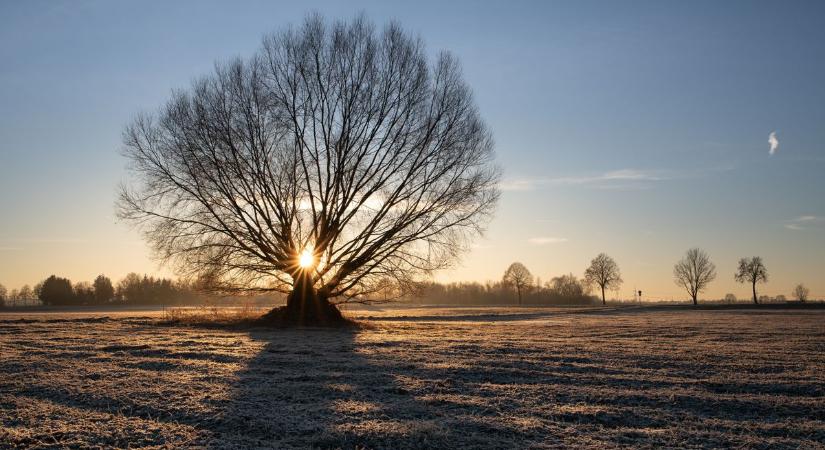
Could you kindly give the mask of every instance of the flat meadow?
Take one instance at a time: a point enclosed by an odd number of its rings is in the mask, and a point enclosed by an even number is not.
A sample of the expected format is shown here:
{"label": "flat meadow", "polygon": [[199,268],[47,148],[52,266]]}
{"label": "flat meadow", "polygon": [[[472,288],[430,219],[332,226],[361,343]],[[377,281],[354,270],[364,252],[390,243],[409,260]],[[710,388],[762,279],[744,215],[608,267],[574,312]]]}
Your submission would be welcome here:
{"label": "flat meadow", "polygon": [[688,447],[825,448],[825,310],[699,310],[656,308],[560,309],[538,308],[376,308],[346,312],[361,325],[351,329],[250,329],[161,325],[159,311],[0,314],[0,448],[127,447],[198,448],[420,448]]}

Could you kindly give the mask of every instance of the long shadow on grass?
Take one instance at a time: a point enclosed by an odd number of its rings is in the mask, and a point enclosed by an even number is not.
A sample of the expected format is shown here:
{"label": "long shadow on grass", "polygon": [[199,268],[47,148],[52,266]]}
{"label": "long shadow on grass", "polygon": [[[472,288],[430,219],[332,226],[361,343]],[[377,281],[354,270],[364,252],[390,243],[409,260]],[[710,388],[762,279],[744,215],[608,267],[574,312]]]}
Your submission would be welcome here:
{"label": "long shadow on grass", "polygon": [[486,447],[490,445],[496,431],[505,431],[511,437],[506,441],[512,443],[522,440],[512,434],[513,430],[487,429],[472,421],[464,421],[454,415],[456,411],[448,405],[421,401],[401,379],[415,373],[415,366],[400,360],[369,355],[368,345],[357,343],[358,330],[291,330],[285,331],[251,333],[252,338],[265,341],[265,347],[238,375],[234,394],[225,411],[215,436],[214,448],[228,447],[369,448],[442,448],[458,444],[464,447]]}
{"label": "long shadow on grass", "polygon": [[[252,337],[265,343],[263,350],[238,374],[232,398],[215,422],[213,447],[430,448],[460,447],[509,448],[548,445],[571,445],[571,437],[585,432],[603,445],[654,445],[699,444],[710,438],[731,445],[744,436],[753,434],[753,421],[781,422],[793,418],[823,419],[813,405],[794,411],[776,411],[777,404],[762,398],[719,398],[713,394],[723,387],[707,384],[710,395],[700,393],[693,382],[639,379],[619,368],[606,367],[602,361],[583,356],[561,360],[553,355],[523,355],[494,347],[478,350],[492,353],[468,365],[461,354],[474,351],[472,346],[455,344],[452,348],[420,349],[417,343],[392,341],[359,341],[357,330],[291,330],[251,333]],[[682,422],[713,422],[715,428],[689,432],[680,431]],[[770,432],[802,439],[801,431],[777,425],[759,439],[767,439]],[[817,398],[822,392],[806,393]],[[731,390],[739,384],[731,381]]]}

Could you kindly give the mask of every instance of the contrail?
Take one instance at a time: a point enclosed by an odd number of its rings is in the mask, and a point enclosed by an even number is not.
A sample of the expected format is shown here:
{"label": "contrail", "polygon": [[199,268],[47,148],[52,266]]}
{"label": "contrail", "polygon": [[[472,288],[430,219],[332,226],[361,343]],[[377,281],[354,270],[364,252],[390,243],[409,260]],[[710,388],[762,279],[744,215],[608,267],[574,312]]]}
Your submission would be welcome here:
{"label": "contrail", "polygon": [[779,146],[779,141],[777,137],[776,131],[772,131],[769,136],[768,141],[768,142],[770,146],[769,153],[770,155],[774,155]]}

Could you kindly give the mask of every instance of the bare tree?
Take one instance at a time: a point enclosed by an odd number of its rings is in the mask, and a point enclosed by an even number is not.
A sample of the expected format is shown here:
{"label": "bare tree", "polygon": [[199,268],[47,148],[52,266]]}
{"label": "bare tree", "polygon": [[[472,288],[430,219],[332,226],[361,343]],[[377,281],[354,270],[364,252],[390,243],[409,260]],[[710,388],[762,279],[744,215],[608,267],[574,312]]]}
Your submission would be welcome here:
{"label": "bare tree", "polygon": [[698,305],[698,294],[704,290],[710,282],[716,278],[716,270],[715,265],[711,262],[707,253],[698,248],[694,248],[687,251],[686,256],[675,264],[673,271],[676,284],[684,287],[691,297],[694,305]]}
{"label": "bare tree", "polygon": [[808,298],[810,291],[804,284],[800,283],[794,288],[792,295],[801,302],[805,302]]}
{"label": "bare tree", "polygon": [[502,281],[505,285],[513,286],[516,290],[518,297],[518,304],[522,305],[522,293],[531,286],[533,285],[533,276],[523,264],[518,262],[513,262],[507,269],[504,274]]}
{"label": "bare tree", "polygon": [[601,253],[592,260],[590,265],[585,272],[584,277],[586,284],[597,284],[601,289],[603,304],[606,306],[605,289],[618,289],[622,282],[619,268],[616,262],[609,256],[603,253]]}
{"label": "bare tree", "polygon": [[756,284],[759,283],[768,281],[768,274],[761,257],[756,256],[751,258],[740,258],[739,265],[735,277],[735,281],[742,283],[748,282],[752,284],[753,302],[756,304],[760,304],[757,297]]}
{"label": "bare tree", "polygon": [[587,283],[580,282],[575,275],[571,274],[554,277],[547,283],[547,291],[553,296],[568,300],[576,300],[589,299],[589,287]]}
{"label": "bare tree", "polygon": [[725,294],[724,301],[729,304],[736,303],[737,301],[737,299],[735,295],[731,293]]}
{"label": "bare tree", "polygon": [[7,296],[7,291],[6,287],[1,284],[0,285],[0,307],[2,307],[5,305],[5,301]]}
{"label": "bare tree", "polygon": [[195,82],[190,90],[178,92],[157,115],[140,115],[124,132],[125,154],[129,160],[134,185],[121,189],[119,216],[139,224],[157,257],[176,266],[180,275],[222,291],[280,291],[288,294],[286,308],[272,313],[275,318],[305,323],[341,319],[335,303],[360,299],[385,286],[388,278],[401,287],[435,270],[448,267],[486,225],[498,199],[499,170],[494,163],[492,135],[483,122],[455,58],[443,52],[430,65],[422,42],[392,23],[379,32],[364,18],[328,24],[319,16],[309,16],[302,26],[265,37],[263,49],[251,58],[217,66],[214,73]]}
{"label": "bare tree", "polygon": [[34,294],[32,288],[27,284],[21,287],[18,293],[18,296],[20,300],[28,301],[29,300],[33,300],[34,298]]}

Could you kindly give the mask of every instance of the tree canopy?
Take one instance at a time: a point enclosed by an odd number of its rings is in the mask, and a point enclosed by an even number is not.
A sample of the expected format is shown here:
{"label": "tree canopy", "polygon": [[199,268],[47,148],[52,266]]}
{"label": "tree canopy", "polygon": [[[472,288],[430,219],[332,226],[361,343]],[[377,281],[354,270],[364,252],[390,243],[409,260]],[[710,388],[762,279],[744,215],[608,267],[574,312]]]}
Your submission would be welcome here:
{"label": "tree canopy", "polygon": [[605,290],[613,289],[617,289],[623,281],[617,263],[609,256],[604,253],[599,253],[591,262],[590,266],[586,269],[584,279],[587,284],[597,284],[601,289],[603,305],[606,303],[605,294]]}
{"label": "tree canopy", "polygon": [[196,81],[190,89],[178,91],[157,114],[141,114],[124,131],[125,154],[130,161],[131,183],[121,190],[119,216],[139,224],[157,256],[175,265],[181,275],[196,278],[218,290],[275,290],[289,293],[298,303],[306,297],[330,298],[363,296],[392,282],[401,288],[418,276],[449,266],[473,237],[482,231],[498,200],[499,171],[493,160],[493,139],[480,115],[455,57],[443,52],[430,62],[422,42],[392,22],[380,31],[363,16],[349,22],[328,22],[314,14],[301,25],[265,37],[262,49],[250,58],[217,65],[215,72]]}

